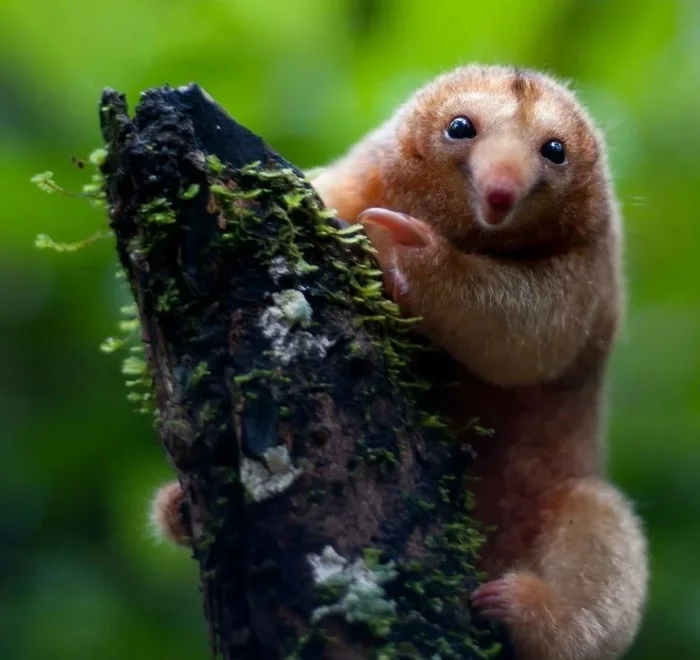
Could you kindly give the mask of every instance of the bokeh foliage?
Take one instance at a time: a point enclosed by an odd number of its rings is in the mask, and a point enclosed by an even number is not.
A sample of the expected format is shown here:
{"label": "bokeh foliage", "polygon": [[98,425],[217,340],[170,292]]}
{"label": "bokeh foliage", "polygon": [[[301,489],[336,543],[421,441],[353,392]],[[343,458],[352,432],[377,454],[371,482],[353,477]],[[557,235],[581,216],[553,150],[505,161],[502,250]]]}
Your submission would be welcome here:
{"label": "bokeh foliage", "polygon": [[103,85],[126,91],[132,103],[149,86],[197,81],[238,119],[261,134],[285,156],[304,168],[325,162],[385,117],[413,88],[439,71],[467,61],[508,62],[544,69],[571,80],[607,132],[627,229],[628,320],[613,363],[608,451],[611,475],[637,502],[650,534],[653,578],[651,603],[632,660],[700,656],[700,524],[696,514],[700,491],[700,225],[695,195],[700,183],[700,4],[695,0],[562,0],[471,2],[463,0],[52,0],[0,0],[0,503],[0,656],[3,660],[150,659],[191,660],[208,657],[195,570],[187,555],[154,541],[148,527],[147,501],[154,488],[172,475],[147,419],[130,413],[116,357],[100,355],[97,345],[113,331],[124,296],[114,278],[115,258],[109,241],[67,256],[33,249],[34,235],[45,231],[59,240],[80,240],[101,226],[104,217],[76,199],[40,194],[28,181],[33,173],[51,168],[64,185],[77,189],[87,177],[71,165],[69,155],[84,156],[99,143],[96,106]]}

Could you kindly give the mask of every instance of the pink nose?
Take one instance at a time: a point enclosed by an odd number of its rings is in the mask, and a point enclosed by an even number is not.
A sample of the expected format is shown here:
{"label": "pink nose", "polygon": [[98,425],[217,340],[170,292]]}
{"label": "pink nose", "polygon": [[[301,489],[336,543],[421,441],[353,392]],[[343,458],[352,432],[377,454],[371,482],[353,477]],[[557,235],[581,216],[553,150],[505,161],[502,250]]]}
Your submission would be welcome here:
{"label": "pink nose", "polygon": [[511,189],[503,187],[496,187],[489,190],[486,195],[486,201],[494,210],[503,211],[509,211],[514,205],[516,197],[515,191]]}

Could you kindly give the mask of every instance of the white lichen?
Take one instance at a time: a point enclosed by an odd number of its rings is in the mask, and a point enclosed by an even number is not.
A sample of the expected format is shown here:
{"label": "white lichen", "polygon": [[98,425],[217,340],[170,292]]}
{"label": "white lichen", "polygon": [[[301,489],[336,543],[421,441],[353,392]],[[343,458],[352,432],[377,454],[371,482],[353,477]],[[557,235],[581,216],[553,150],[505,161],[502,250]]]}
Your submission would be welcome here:
{"label": "white lichen", "polygon": [[280,445],[268,449],[264,454],[265,463],[270,471],[274,474],[283,474],[289,472],[291,465],[291,459],[288,448],[284,445]]}
{"label": "white lichen", "polygon": [[303,276],[318,270],[318,266],[310,264],[300,257],[292,268],[283,255],[278,255],[272,259],[267,272],[276,285],[282,277],[290,275],[293,273],[299,276]]}
{"label": "white lichen", "polygon": [[292,272],[283,256],[278,256],[273,258],[268,269],[268,273],[274,282],[278,284],[281,277],[289,275]]}
{"label": "white lichen", "polygon": [[273,305],[264,310],[260,318],[259,324],[262,329],[263,335],[271,341],[273,355],[284,365],[289,364],[295,357],[302,355],[315,356],[321,358],[325,357],[327,350],[334,342],[324,336],[315,336],[309,332],[298,328],[306,328],[311,324],[312,308],[302,292],[294,289],[288,289],[272,295]]}
{"label": "white lichen", "polygon": [[280,445],[267,450],[264,455],[265,464],[247,457],[243,457],[241,465],[241,481],[249,497],[257,503],[285,491],[302,474],[302,469],[294,466],[286,446]]}
{"label": "white lichen", "polygon": [[277,293],[272,294],[273,304],[263,313],[263,318],[267,317],[268,322],[274,320],[284,324],[289,328],[293,327],[298,324],[302,327],[307,327],[311,324],[312,308],[302,292],[295,289],[287,289]]}
{"label": "white lichen", "polygon": [[393,580],[398,574],[393,561],[383,564],[368,565],[363,558],[358,558],[352,563],[338,554],[331,546],[326,546],[320,555],[312,554],[308,555],[308,560],[311,566],[315,585],[319,587],[338,589],[342,595],[336,603],[319,607],[312,612],[312,621],[315,622],[330,614],[342,614],[348,622],[363,622],[375,625],[384,622],[395,615],[396,602],[388,598],[381,585]]}
{"label": "white lichen", "polygon": [[[332,579],[339,576],[343,576],[348,561],[336,552],[332,546],[325,546],[321,555],[311,554],[308,557],[312,569],[315,585],[327,584]],[[350,582],[348,576],[346,582]]]}

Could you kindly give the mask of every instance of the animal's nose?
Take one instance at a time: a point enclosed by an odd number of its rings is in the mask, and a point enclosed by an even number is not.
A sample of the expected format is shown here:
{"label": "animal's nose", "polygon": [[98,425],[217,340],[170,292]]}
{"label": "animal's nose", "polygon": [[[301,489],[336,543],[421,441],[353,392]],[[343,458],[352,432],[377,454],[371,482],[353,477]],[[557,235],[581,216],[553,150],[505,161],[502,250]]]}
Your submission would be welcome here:
{"label": "animal's nose", "polygon": [[514,205],[516,198],[516,192],[513,187],[499,186],[495,186],[487,191],[485,196],[487,202],[494,210],[503,211],[509,211]]}

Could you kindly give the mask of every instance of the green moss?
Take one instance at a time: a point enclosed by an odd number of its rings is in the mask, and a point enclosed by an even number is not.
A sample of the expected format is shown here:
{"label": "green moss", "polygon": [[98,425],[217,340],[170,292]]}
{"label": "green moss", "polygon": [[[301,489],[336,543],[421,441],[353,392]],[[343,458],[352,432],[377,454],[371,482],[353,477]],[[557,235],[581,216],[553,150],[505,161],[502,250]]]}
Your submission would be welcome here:
{"label": "green moss", "polygon": [[218,406],[214,402],[210,401],[206,401],[199,410],[197,414],[197,421],[199,426],[201,427],[215,419],[218,411]]}
{"label": "green moss", "polygon": [[196,183],[192,183],[184,189],[179,192],[178,197],[184,200],[189,200],[194,198],[198,194],[200,190],[200,186]]}
{"label": "green moss", "polygon": [[231,199],[235,198],[234,192],[227,188],[223,185],[218,183],[212,183],[209,188],[211,194],[217,196],[221,197],[225,199]]}
{"label": "green moss", "polygon": [[[152,380],[147,372],[143,356],[143,348],[140,343],[140,325],[136,306],[132,304],[121,309],[122,318],[118,323],[120,336],[109,336],[98,346],[103,353],[111,353],[129,348],[131,355],[124,359],[121,372],[127,377],[126,384],[130,390],[127,395],[127,399],[136,404],[137,411],[145,413],[153,413]],[[83,186],[81,193],[71,193],[56,183],[53,173],[49,171],[35,175],[30,180],[41,190],[48,193],[58,192],[65,195],[86,200],[94,207],[103,208],[106,203],[105,181],[100,168],[104,165],[109,152],[105,147],[94,149],[89,155],[87,161],[94,169],[90,182]],[[56,241],[46,234],[37,235],[34,246],[41,249],[49,249],[59,252],[73,252],[87,247],[97,241],[114,237],[113,232],[102,228],[83,240],[70,243]],[[155,221],[163,221],[168,212],[167,208],[156,209],[155,203],[147,212],[156,215]],[[84,161],[76,159],[80,168],[84,167]],[[123,270],[119,268],[117,275],[123,277]],[[163,200],[156,200],[160,205]],[[138,249],[142,246],[134,246]]]}
{"label": "green moss", "polygon": [[322,501],[326,494],[326,491],[323,489],[314,488],[307,491],[307,498],[310,503],[317,503]]}
{"label": "green moss", "polygon": [[105,147],[101,147],[93,150],[89,155],[88,160],[93,166],[98,167],[102,167],[104,164],[108,155],[108,149]]}
{"label": "green moss", "polygon": [[268,379],[279,382],[285,383],[289,383],[290,379],[282,374],[281,372],[269,369],[254,369],[247,373],[234,376],[233,380],[238,385],[243,385],[258,379]]}
{"label": "green moss", "polygon": [[439,416],[435,415],[424,415],[418,422],[419,426],[430,429],[436,429],[447,430],[448,426]]}
{"label": "green moss", "polygon": [[126,387],[130,390],[127,394],[127,400],[135,404],[136,411],[145,414],[150,414],[154,413],[153,384],[144,355],[144,348],[140,340],[141,329],[136,304],[121,306],[120,313],[122,317],[118,324],[122,337],[109,337],[99,346],[102,351],[108,353],[127,349],[129,354],[122,362],[122,372],[127,378],[125,382]]}
{"label": "green moss", "polygon": [[35,239],[34,246],[38,249],[49,249],[58,252],[73,252],[82,249],[99,240],[113,237],[112,231],[99,231],[86,238],[72,243],[58,242],[46,234],[39,234]]}
{"label": "green moss", "polygon": [[196,365],[192,372],[190,380],[190,385],[195,385],[200,382],[202,378],[210,374],[207,362],[202,361]]}
{"label": "green moss", "polygon": [[307,263],[304,259],[300,259],[294,266],[294,270],[296,274],[301,276],[309,274],[318,271],[319,266]]}
{"label": "green moss", "polygon": [[377,548],[367,547],[362,550],[362,556],[363,560],[369,569],[372,570],[381,565],[381,561],[384,556],[383,551]]}
{"label": "green moss", "polygon": [[44,171],[46,172],[39,173],[31,177],[30,181],[38,187],[42,191],[48,194],[51,194],[55,192],[64,192],[62,188],[55,183],[53,171]]}
{"label": "green moss", "polygon": [[[364,441],[360,440],[356,446],[356,452],[357,458],[366,464],[377,466],[381,473],[385,474],[399,465],[399,459],[397,453],[383,447],[368,447]],[[368,416],[371,417],[371,412],[367,410]]]}
{"label": "green moss", "polygon": [[[391,644],[385,645],[382,649],[378,651],[377,660],[425,660],[423,655],[419,652],[413,644],[404,642],[396,644]],[[429,660],[439,660],[434,657]]]}
{"label": "green moss", "polygon": [[333,603],[339,600],[342,596],[345,590],[346,584],[339,582],[334,583],[330,582],[318,586],[315,591],[315,595],[318,603],[321,605]]}
{"label": "green moss", "polygon": [[177,217],[169,200],[162,198],[156,198],[141,206],[139,212],[143,220],[149,223],[168,225],[176,223]]}
{"label": "green moss", "polygon": [[[224,237],[235,242],[251,238],[250,223],[261,221],[258,215],[248,212],[245,200],[250,198],[250,192],[243,192],[235,181],[240,180],[245,191],[255,190],[257,197],[283,190],[281,204],[271,204],[266,220],[278,223],[275,234],[256,244],[258,257],[269,266],[275,258],[281,257],[297,275],[302,276],[317,270],[318,266],[307,256],[307,252],[317,254],[324,245],[333,243],[343,251],[352,249],[352,258],[332,260],[331,264],[341,278],[337,288],[324,294],[335,304],[350,307],[356,313],[357,323],[367,326],[377,338],[376,342],[386,359],[390,377],[395,385],[408,379],[398,378],[407,366],[406,353],[416,348],[407,335],[419,319],[405,319],[397,305],[385,299],[382,292],[382,274],[374,260],[375,251],[360,224],[338,229],[327,221],[333,214],[323,208],[316,194],[289,168],[264,168],[258,163],[252,163],[238,170],[229,170],[217,159],[208,159],[210,176],[210,191],[213,197],[212,208],[219,209],[228,221]],[[292,218],[297,211],[312,219],[310,236]],[[339,292],[338,289],[350,289],[350,295]]]}
{"label": "green moss", "polygon": [[221,161],[216,155],[212,154],[208,154],[206,157],[206,163],[208,168],[211,173],[215,174],[219,174],[223,172],[225,168],[224,164]]}
{"label": "green moss", "polygon": [[[409,368],[411,355],[422,348],[410,334],[420,319],[403,317],[398,306],[384,297],[381,271],[377,268],[374,249],[360,224],[338,229],[327,221],[333,215],[322,207],[319,199],[290,168],[263,167],[259,162],[233,171],[212,154],[206,157],[208,172],[208,211],[217,217],[221,235],[212,248],[230,251],[245,243],[266,267],[278,263],[300,280],[317,271],[332,245],[337,258],[331,260],[334,286],[314,292],[336,305],[351,310],[357,324],[368,330],[368,340],[350,342],[345,349],[348,359],[366,359],[375,353],[383,358],[392,386],[409,395],[409,408],[419,427],[448,434],[447,425],[436,415],[415,415],[411,393],[430,389],[430,384],[416,377]],[[475,639],[456,631],[474,629],[460,620],[448,632],[429,622],[437,613],[454,612],[456,617],[467,616],[465,606],[468,596],[465,575],[474,575],[473,561],[483,542],[483,534],[468,514],[473,508],[473,497],[464,489],[463,513],[445,525],[428,541],[428,556],[405,567],[383,562],[379,549],[365,549],[361,560],[378,581],[374,587],[343,580],[317,585],[317,605],[334,608],[342,601],[346,620],[364,625],[377,642],[377,658],[439,657],[443,659],[461,657],[460,652],[478,654],[485,658],[496,657],[498,645],[478,650]],[[100,347],[105,352],[130,349],[122,367],[130,391],[128,397],[143,412],[154,412],[152,386],[140,342],[140,323],[135,305],[128,307],[119,326],[120,334],[106,339]],[[173,200],[157,198],[139,208],[145,231],[129,247],[136,254],[147,254],[177,219]],[[399,449],[358,445],[357,458],[387,474],[399,465]],[[279,369],[255,369],[235,376],[232,381],[243,390],[254,381],[288,386],[291,380]],[[413,504],[424,517],[454,500],[455,478],[447,475],[441,482],[436,501],[420,498]],[[157,312],[167,312],[179,303],[175,282],[160,282],[153,293]],[[304,309],[296,289],[288,288],[280,308],[297,310],[292,315],[302,325],[310,325],[310,315],[297,313]],[[305,657],[302,651],[328,639],[321,627],[313,623],[292,657]],[[84,187],[81,196],[100,204],[104,198],[104,183],[98,176]],[[65,192],[47,171],[32,180],[45,192]],[[44,235],[38,242],[42,246],[71,252],[93,241],[95,236],[78,244],[58,244]],[[208,373],[208,364],[200,361],[189,373],[189,386],[196,386]],[[217,407],[204,405],[198,412],[196,423],[202,425],[216,416]],[[189,184],[175,194],[184,202],[201,193],[199,184]],[[96,152],[89,160],[92,165],[102,165],[107,153]],[[405,631],[415,643],[397,645],[395,639]],[[488,434],[487,430],[474,423],[474,432]],[[362,394],[368,402],[374,395],[370,388]],[[383,583],[391,583],[391,596],[384,590]],[[324,493],[308,493],[310,502]],[[206,548],[214,539],[208,536],[201,545]],[[261,232],[261,222],[273,228]],[[290,411],[282,409],[279,416],[288,416]],[[416,627],[426,632],[414,636]],[[235,473],[226,477],[235,482]]]}
{"label": "green moss", "polygon": [[111,353],[118,350],[124,346],[124,340],[120,338],[116,338],[110,336],[103,341],[100,345],[100,350],[105,353]]}
{"label": "green moss", "polygon": [[[92,206],[103,208],[106,203],[106,194],[103,176],[99,169],[107,155],[107,150],[103,148],[94,150],[88,158],[88,162],[98,170],[91,175],[91,182],[83,186],[81,193],[70,192],[62,187],[55,181],[53,172],[47,171],[32,176],[30,181],[42,191],[50,194],[56,192],[72,197],[86,199]],[[39,247],[54,247],[58,245],[71,245],[69,244],[57,244],[38,238]],[[80,168],[84,167],[84,161],[77,159],[73,160]]]}
{"label": "green moss", "polygon": [[147,373],[146,362],[142,359],[135,356],[130,356],[123,361],[122,368],[122,373],[128,376],[136,376],[140,377]]}
{"label": "green moss", "polygon": [[[465,582],[465,575],[475,575],[473,562],[485,539],[475,520],[470,517],[463,500],[459,502],[460,510],[451,522],[443,525],[426,543],[429,553],[423,558],[413,561],[402,569],[405,591],[404,597],[399,599],[399,626],[422,626],[425,630],[420,644],[424,657],[461,658],[466,653],[482,658],[495,658],[502,649],[499,643],[482,644],[482,648],[477,644],[479,635],[488,635],[491,631],[477,632],[477,640],[472,637],[473,631],[466,606],[469,597],[468,586]],[[445,497],[449,494],[466,492],[463,483],[458,484],[452,475],[446,475],[441,481],[440,487]],[[437,615],[447,615],[456,618],[450,633],[429,623]],[[398,652],[396,647],[390,645],[381,650],[389,657]],[[459,633],[460,628],[471,633]]]}
{"label": "green moss", "polygon": [[155,307],[158,312],[166,312],[174,308],[179,303],[179,291],[175,282],[171,280],[166,280],[161,286],[162,292],[156,294],[156,298]]}

